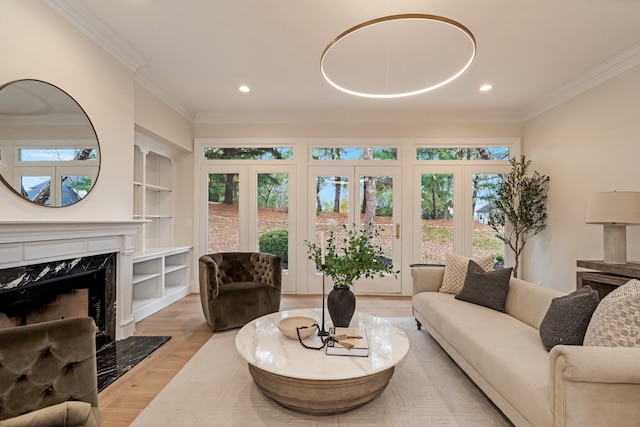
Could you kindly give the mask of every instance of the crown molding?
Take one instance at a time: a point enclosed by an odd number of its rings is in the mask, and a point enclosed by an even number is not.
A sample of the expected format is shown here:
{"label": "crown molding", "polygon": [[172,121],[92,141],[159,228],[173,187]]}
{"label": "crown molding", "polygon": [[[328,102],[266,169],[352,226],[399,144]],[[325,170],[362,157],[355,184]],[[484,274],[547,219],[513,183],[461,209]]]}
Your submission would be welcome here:
{"label": "crown molding", "polygon": [[193,121],[194,115],[185,109],[162,90],[139,74],[138,70],[148,65],[146,60],[98,19],[84,8],[74,3],[70,0],[40,0],[46,5],[103,49],[135,74],[135,80],[188,120]]}
{"label": "crown molding", "polygon": [[519,112],[501,111],[462,111],[442,112],[432,111],[390,112],[386,111],[372,112],[355,112],[351,111],[331,112],[282,112],[253,114],[224,112],[220,113],[198,113],[194,120],[194,124],[436,124],[451,123],[455,124],[472,123],[523,123],[523,118]]}
{"label": "crown molding", "polygon": [[157,86],[144,76],[138,72],[135,76],[135,81],[148,90],[164,102],[171,108],[177,112],[185,117],[185,118],[193,123],[196,116],[191,112],[186,109],[172,98],[163,90]]}
{"label": "crown molding", "polygon": [[98,19],[82,7],[70,0],[40,0],[46,5],[76,28],[109,53],[130,70],[134,72],[147,64],[145,59],[131,48],[128,44],[118,37]]}
{"label": "crown molding", "polygon": [[640,65],[640,43],[629,48],[586,73],[564,85],[547,97],[531,106],[522,113],[522,117],[526,121],[578,96],[583,93],[621,74],[630,69]]}

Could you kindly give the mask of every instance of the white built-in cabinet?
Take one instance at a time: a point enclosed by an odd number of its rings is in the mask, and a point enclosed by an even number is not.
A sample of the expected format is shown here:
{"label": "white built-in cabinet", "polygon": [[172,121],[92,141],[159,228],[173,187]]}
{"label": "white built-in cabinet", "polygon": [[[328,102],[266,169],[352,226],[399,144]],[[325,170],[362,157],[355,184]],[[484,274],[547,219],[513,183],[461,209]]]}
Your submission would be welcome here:
{"label": "white built-in cabinet", "polygon": [[132,308],[136,321],[140,321],[190,293],[190,268],[192,247],[174,247],[173,221],[174,199],[174,163],[168,150],[163,150],[162,143],[157,142],[145,135],[136,133],[136,144],[134,148],[134,208],[133,219],[141,221],[136,239],[136,250],[133,257]]}
{"label": "white built-in cabinet", "polygon": [[189,291],[189,269],[191,248],[183,248],[177,247],[172,249],[168,248],[134,256],[133,267],[133,287],[132,310],[137,322],[145,318],[187,295]]}

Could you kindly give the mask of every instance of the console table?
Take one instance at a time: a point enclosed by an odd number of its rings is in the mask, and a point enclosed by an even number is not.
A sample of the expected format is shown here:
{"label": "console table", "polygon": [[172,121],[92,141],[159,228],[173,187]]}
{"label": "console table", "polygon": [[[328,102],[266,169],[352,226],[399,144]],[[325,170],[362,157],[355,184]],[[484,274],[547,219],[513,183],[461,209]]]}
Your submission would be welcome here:
{"label": "console table", "polygon": [[577,266],[595,271],[577,271],[577,290],[587,285],[598,291],[601,300],[610,292],[634,278],[640,279],[640,263],[636,262],[629,262],[625,264],[612,264],[599,260],[577,260]]}

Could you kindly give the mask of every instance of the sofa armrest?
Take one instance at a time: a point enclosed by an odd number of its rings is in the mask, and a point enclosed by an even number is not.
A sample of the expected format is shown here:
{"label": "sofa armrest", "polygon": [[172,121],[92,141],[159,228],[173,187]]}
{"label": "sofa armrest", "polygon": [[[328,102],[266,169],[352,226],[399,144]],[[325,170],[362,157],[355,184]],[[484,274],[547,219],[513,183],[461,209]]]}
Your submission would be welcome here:
{"label": "sofa armrest", "polygon": [[422,292],[437,292],[441,286],[444,274],[444,266],[438,265],[424,265],[426,266],[412,267],[411,272],[413,283],[413,295]]}
{"label": "sofa armrest", "polygon": [[622,347],[602,347],[557,345],[550,351],[550,379],[549,383],[550,407],[554,415],[556,427],[613,425],[620,426],[636,426],[640,417],[640,362],[640,348]]}

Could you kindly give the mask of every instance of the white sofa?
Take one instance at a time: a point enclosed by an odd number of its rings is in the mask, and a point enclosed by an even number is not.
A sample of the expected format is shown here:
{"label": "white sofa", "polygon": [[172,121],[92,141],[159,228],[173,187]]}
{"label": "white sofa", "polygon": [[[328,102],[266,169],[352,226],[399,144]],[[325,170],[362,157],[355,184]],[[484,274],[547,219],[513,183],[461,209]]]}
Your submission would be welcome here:
{"label": "white sofa", "polygon": [[413,287],[413,312],[420,329],[422,325],[451,357],[515,426],[558,427],[613,426],[640,426],[640,348],[620,347],[595,347],[556,345],[549,353],[543,346],[538,329],[553,298],[564,294],[522,280],[511,278],[504,313],[481,306],[455,299],[454,295],[438,292],[443,279],[444,267],[436,266],[412,267]]}

